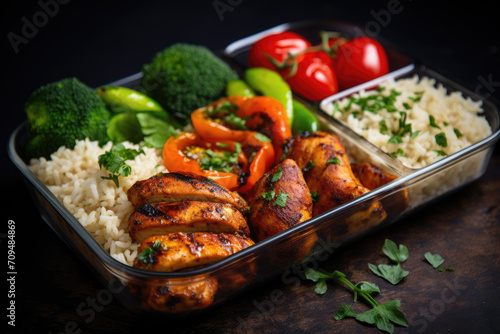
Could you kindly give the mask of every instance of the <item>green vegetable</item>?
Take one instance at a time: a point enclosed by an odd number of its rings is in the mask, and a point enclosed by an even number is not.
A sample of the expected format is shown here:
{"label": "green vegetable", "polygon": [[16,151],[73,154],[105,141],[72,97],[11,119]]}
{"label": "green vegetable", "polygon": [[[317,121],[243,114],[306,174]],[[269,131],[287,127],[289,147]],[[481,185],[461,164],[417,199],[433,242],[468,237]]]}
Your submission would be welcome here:
{"label": "green vegetable", "polygon": [[283,171],[281,167],[281,166],[278,167],[278,171],[272,175],[271,182],[273,183],[277,181],[281,178]]}
{"label": "green vegetable", "polygon": [[356,313],[355,315],[353,311],[354,311],[352,306],[351,305],[347,306],[343,303],[342,303],[340,308],[336,311],[336,315],[333,318],[336,320],[341,320],[347,317],[356,317]]}
{"label": "green vegetable", "polygon": [[149,146],[156,148],[163,148],[164,144],[170,137],[178,134],[178,130],[177,123],[172,121],[173,120],[167,116],[169,115],[165,112],[150,112],[146,113],[139,113],[136,115],[141,128],[142,133],[144,137],[144,143]]}
{"label": "green vegetable", "polygon": [[275,194],[275,191],[271,191],[273,190],[266,192],[261,195],[261,197],[268,201],[270,201],[274,198]]}
{"label": "green vegetable", "polygon": [[236,73],[225,63],[206,47],[181,43],[176,43],[156,54],[150,63],[145,65],[142,70],[143,76],[140,83],[140,91],[154,99],[166,110],[172,113],[187,123],[189,119],[191,112],[198,108],[205,106],[225,95],[226,86],[228,81],[237,78]]}
{"label": "green vegetable", "polygon": [[110,172],[108,176],[101,176],[102,179],[112,180],[115,183],[116,187],[119,187],[119,181],[118,177],[121,176],[126,177],[130,175],[132,170],[130,165],[129,165],[124,161],[135,159],[136,156],[144,152],[142,149],[138,151],[139,150],[129,149],[125,148],[123,144],[115,145],[108,151],[98,157],[98,163],[100,168],[104,167]]}
{"label": "green vegetable", "polygon": [[232,79],[234,80],[229,80],[226,87],[226,94],[227,96],[238,95],[246,97],[253,97],[256,95],[255,93],[249,85],[244,81],[240,79]]}
{"label": "green vegetable", "polygon": [[359,314],[355,314],[353,307],[342,304],[340,309],[336,311],[335,320],[340,320],[349,317],[353,317],[358,321],[370,324],[376,325],[379,330],[390,333],[394,332],[394,324],[406,327],[408,327],[408,323],[403,313],[398,310],[400,303],[399,299],[380,304],[371,295],[380,292],[379,288],[374,284],[366,282],[362,282],[355,284],[349,281],[343,273],[336,271],[329,273],[322,270],[315,270],[309,267],[305,272],[306,278],[317,283],[315,291],[318,294],[324,294],[327,289],[326,281],[333,279],[340,281],[349,287],[354,292],[354,302],[357,302],[357,297],[360,297],[370,304],[371,308],[367,311]]}
{"label": "green vegetable", "polygon": [[429,252],[428,252],[424,254],[425,259],[436,269],[441,272],[446,271],[454,271],[454,269],[452,268],[439,268],[440,265],[444,263],[445,260],[438,254],[432,254]]}
{"label": "green vegetable", "polygon": [[292,92],[289,86],[277,72],[264,68],[255,67],[257,68],[253,68],[247,69],[244,74],[245,80],[252,89],[264,95],[272,97],[279,101],[285,108],[287,113],[290,125],[292,126],[294,117],[293,110],[293,103]]}
{"label": "green vegetable", "polygon": [[275,201],[273,204],[273,206],[277,205],[281,207],[285,207],[286,205],[287,199],[289,195],[281,190],[280,189],[278,196],[277,196]]}
{"label": "green vegetable", "polygon": [[438,268],[443,262],[444,264],[444,259],[438,254],[432,254],[429,252],[428,252],[424,255],[426,259],[434,268]]}
{"label": "green vegetable", "polygon": [[390,282],[390,283],[394,285],[398,284],[401,280],[409,274],[409,271],[405,271],[400,264],[394,265],[380,264],[376,266],[370,263],[368,265],[371,271],[378,276],[383,278]]}
{"label": "green vegetable", "polygon": [[162,245],[161,241],[158,240],[157,239],[153,245],[146,248],[140,253],[137,256],[138,260],[142,261],[145,264],[153,264],[153,256]]}
{"label": "green vegetable", "polygon": [[385,255],[389,257],[393,261],[397,263],[397,265],[380,264],[376,266],[370,263],[368,265],[371,271],[378,276],[385,279],[394,285],[398,284],[401,280],[409,274],[409,271],[405,271],[400,265],[407,260],[409,256],[409,251],[405,245],[399,245],[399,248],[393,241],[386,239],[382,249]]}
{"label": "green vegetable", "polygon": [[331,159],[326,162],[326,164],[327,166],[331,164],[340,164],[340,161],[338,157],[335,157]]}
{"label": "green vegetable", "polygon": [[96,91],[106,104],[109,110],[116,113],[129,112],[163,111],[163,109],[158,102],[146,95],[136,90],[119,86],[102,86]]}
{"label": "green vegetable", "polygon": [[313,132],[318,130],[319,126],[319,122],[315,115],[303,104],[293,98],[292,102],[293,110],[293,120],[291,129],[293,134],[296,134],[302,132]]}
{"label": "green vegetable", "polygon": [[143,135],[141,129],[141,127],[136,115],[131,113],[120,113],[113,116],[108,124],[107,133],[111,141],[116,144],[125,141],[131,141],[129,142],[137,143],[143,140]]}
{"label": "green vegetable", "polygon": [[446,135],[442,132],[438,133],[440,134],[435,135],[435,140],[438,145],[442,147],[447,147],[447,139]]}
{"label": "green vegetable", "polygon": [[263,142],[271,142],[271,139],[268,139],[270,138],[261,133],[255,133],[254,137],[260,141]]}
{"label": "green vegetable", "polygon": [[25,148],[28,158],[48,157],[60,147],[64,146],[71,149],[75,147],[75,141],[87,138],[97,141],[102,145],[109,141],[107,133],[107,127],[110,115],[104,103],[95,91],[75,78],[67,78],[41,87],[34,91],[27,101],[25,107],[28,121],[27,126],[28,140]]}
{"label": "green vegetable", "polygon": [[140,92],[129,88],[114,86],[103,86],[97,90],[98,93],[109,108],[116,113],[112,118],[108,126],[107,133],[109,137],[115,144],[127,141],[138,143],[143,140],[146,145],[157,148],[162,148],[167,139],[171,136],[176,134],[181,125],[154,100]]}
{"label": "green vegetable", "polygon": [[405,262],[409,257],[409,253],[408,248],[404,245],[400,244],[398,249],[396,244],[392,241],[388,239],[386,239],[382,248],[383,252],[387,256],[393,261],[399,264]]}

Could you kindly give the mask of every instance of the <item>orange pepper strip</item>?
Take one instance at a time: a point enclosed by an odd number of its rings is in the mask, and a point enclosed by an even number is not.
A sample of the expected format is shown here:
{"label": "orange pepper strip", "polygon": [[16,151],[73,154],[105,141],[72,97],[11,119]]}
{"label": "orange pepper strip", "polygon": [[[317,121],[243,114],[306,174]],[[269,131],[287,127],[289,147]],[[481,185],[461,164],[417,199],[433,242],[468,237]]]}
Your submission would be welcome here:
{"label": "orange pepper strip", "polygon": [[243,102],[237,112],[237,116],[244,118],[252,118],[245,123],[250,129],[259,131],[265,134],[270,134],[275,151],[276,158],[280,160],[282,151],[282,146],[285,140],[289,138],[292,134],[285,107],[276,99],[268,96],[258,96],[248,99]]}
{"label": "orange pepper strip", "polygon": [[[194,133],[181,133],[177,137],[171,136],[166,142],[163,149],[164,164],[169,172],[187,171],[190,172],[208,177],[222,186],[230,190],[234,190],[238,188],[239,184],[239,176],[233,173],[221,172],[213,170],[202,170],[198,162],[185,156],[182,151],[187,147],[191,146],[206,147],[215,146],[215,142],[227,144],[227,150],[234,150],[236,142],[219,140],[215,141],[208,141]],[[239,156],[239,161],[243,161],[245,165],[248,165],[246,158],[242,152]]]}
{"label": "orange pepper strip", "polygon": [[242,194],[248,193],[255,183],[274,165],[275,159],[275,151],[273,145],[268,142],[262,142],[255,137],[256,132],[249,131],[248,135],[242,143],[242,150],[253,149],[256,153],[249,167],[245,183],[236,190]]}
{"label": "orange pepper strip", "polygon": [[197,134],[204,138],[212,138],[220,140],[228,140],[241,141],[248,135],[246,130],[235,130],[228,127],[223,124],[211,119],[207,112],[215,108],[219,108],[225,102],[229,102],[235,105],[239,108],[246,99],[246,97],[235,95],[215,101],[207,106],[198,109],[191,113],[191,118],[192,124]]}

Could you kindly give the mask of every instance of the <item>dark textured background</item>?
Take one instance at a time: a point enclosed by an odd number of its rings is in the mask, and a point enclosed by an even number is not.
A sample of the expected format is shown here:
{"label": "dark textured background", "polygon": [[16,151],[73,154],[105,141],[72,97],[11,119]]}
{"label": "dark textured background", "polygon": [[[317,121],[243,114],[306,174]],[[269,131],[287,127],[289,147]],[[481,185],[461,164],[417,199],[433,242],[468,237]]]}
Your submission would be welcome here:
{"label": "dark textured background", "polygon": [[[2,5],[2,51],[4,70],[1,93],[2,102],[1,143],[6,146],[9,135],[25,118],[23,104],[33,90],[46,83],[73,75],[93,87],[136,73],[160,50],[175,42],[202,44],[216,51],[235,40],[285,22],[308,19],[329,19],[345,21],[363,26],[381,16],[385,21],[380,36],[395,44],[402,51],[436,68],[482,94],[500,97],[498,14],[491,2],[477,1],[451,7],[438,1],[400,1],[401,12],[386,18],[381,15],[393,1],[228,1],[234,7],[219,18],[212,1],[72,1],[59,5],[58,11],[15,53],[7,37],[9,33],[21,34],[24,17],[30,21],[42,8],[38,1],[20,1]],[[353,280],[372,280],[387,291],[383,298],[402,299],[405,313],[413,325],[406,331],[413,333],[443,333],[498,332],[500,328],[498,317],[500,239],[499,224],[499,154],[497,149],[484,178],[459,192],[408,218],[353,245],[325,264],[328,269],[338,269],[350,274]],[[375,333],[376,329],[359,325],[352,320],[333,322],[331,315],[341,302],[350,302],[349,294],[341,288],[331,288],[324,298],[314,296],[312,284],[293,289],[277,280],[222,306],[211,314],[180,322],[149,320],[135,316],[115,301],[108,305],[88,324],[75,311],[78,305],[97,294],[103,286],[53,233],[37,214],[19,174],[2,149],[2,233],[6,232],[7,219],[16,221],[16,261],[18,274],[16,283],[17,333],[75,332],[88,333],[134,333],[146,331],[151,323],[162,326],[162,332],[241,332],[241,323],[256,309],[252,302],[265,300],[275,288],[284,291],[287,302],[274,310],[273,315],[251,328],[254,333],[291,333],[357,332]],[[411,257],[406,267],[413,273],[399,288],[392,288],[366,272],[366,263],[381,261],[381,247],[386,237],[407,245],[413,254],[424,253],[434,247],[448,256],[457,273],[441,273],[437,279],[431,279],[435,272],[422,264],[420,257]],[[465,287],[455,301],[436,317],[425,315],[425,310],[449,282]],[[2,238],[2,256],[6,256],[6,240]],[[77,328],[66,327],[72,320]]]}

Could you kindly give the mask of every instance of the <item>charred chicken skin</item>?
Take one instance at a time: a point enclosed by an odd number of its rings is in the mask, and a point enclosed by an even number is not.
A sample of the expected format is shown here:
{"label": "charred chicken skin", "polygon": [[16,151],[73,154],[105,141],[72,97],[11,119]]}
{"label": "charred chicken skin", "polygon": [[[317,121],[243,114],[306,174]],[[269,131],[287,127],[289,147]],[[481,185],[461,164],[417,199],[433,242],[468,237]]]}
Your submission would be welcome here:
{"label": "charred chicken skin", "polygon": [[203,232],[226,233],[237,233],[249,236],[250,231],[244,216],[233,205],[226,203],[219,203],[203,201],[185,201],[172,203],[162,202],[158,202],[149,204],[145,204],[137,209],[129,218],[129,233],[135,243],[141,243],[146,239],[156,235],[167,234],[177,232]]}
{"label": "charred chicken skin", "polygon": [[[254,244],[250,238],[234,234],[202,232],[192,233],[177,232],[164,235],[154,236],[145,240],[140,246],[138,250],[138,254],[146,254],[136,258],[134,262],[134,267],[154,271],[162,271],[169,272],[188,269],[212,263],[233,254]],[[143,252],[146,248],[150,251]]]}
{"label": "charred chicken skin", "polygon": [[192,310],[205,308],[212,304],[218,285],[217,279],[211,278],[207,280],[184,284],[165,284],[149,288],[148,294],[146,302],[151,309],[164,312],[175,313]]}
{"label": "charred chicken skin", "polygon": [[[364,186],[370,190],[373,190],[390,182],[396,179],[398,176],[386,172],[374,165],[369,163],[362,163],[360,164],[352,165],[351,167],[354,174]],[[406,188],[388,197],[381,200],[382,204],[388,215],[392,216],[402,212],[408,207],[409,202],[408,191]]]}
{"label": "charred chicken skin", "polygon": [[[303,172],[305,180],[311,193],[315,198],[313,209],[313,217],[367,193],[370,190],[363,186],[353,173],[345,149],[337,136],[324,132],[318,131],[295,136],[289,140],[286,157],[294,160]],[[380,202],[375,202],[370,207],[360,211],[351,217],[350,221],[356,223],[351,228],[357,228],[359,224],[364,224],[368,222],[378,222],[386,218],[386,214]]]}
{"label": "charred chicken skin", "polygon": [[[310,219],[312,215],[313,204],[311,195],[303,176],[302,172],[294,161],[286,158],[282,163],[276,166],[265,174],[255,185],[249,195],[248,199],[250,207],[249,222],[255,240],[260,241]],[[280,257],[280,261],[289,259],[293,261],[301,261],[309,254],[317,239],[317,235],[313,233],[276,250],[272,256]]]}
{"label": "charred chicken skin", "polygon": [[172,172],[170,173],[161,173],[145,180],[138,181],[127,191],[128,199],[136,209],[147,203],[162,202],[179,202],[187,200],[206,201],[222,203],[229,203],[235,206],[238,210],[243,212],[247,207],[246,201],[236,192],[232,192],[206,177],[187,172]]}
{"label": "charred chicken skin", "polygon": [[[248,201],[250,208],[249,223],[256,241],[260,241],[296,225],[311,218],[312,212],[312,198],[301,171],[295,162],[290,159],[286,159],[280,164],[276,166],[266,173],[254,186],[248,196]],[[280,195],[282,200],[279,199]]]}

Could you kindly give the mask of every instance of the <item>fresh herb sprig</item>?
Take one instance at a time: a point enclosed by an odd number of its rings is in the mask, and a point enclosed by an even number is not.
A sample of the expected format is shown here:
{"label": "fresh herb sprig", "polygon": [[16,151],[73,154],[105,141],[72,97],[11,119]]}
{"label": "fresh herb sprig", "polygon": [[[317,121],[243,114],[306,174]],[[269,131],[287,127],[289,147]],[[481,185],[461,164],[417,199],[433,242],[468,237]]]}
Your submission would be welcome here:
{"label": "fresh herb sprig", "polygon": [[376,275],[385,279],[394,285],[398,284],[401,280],[409,274],[409,271],[404,270],[401,266],[401,263],[405,262],[409,258],[409,253],[408,248],[404,245],[399,245],[399,248],[392,240],[386,239],[382,248],[385,255],[389,257],[389,259],[396,263],[396,265],[379,264],[378,266],[370,263],[368,265],[371,271]]}
{"label": "fresh herb sprig", "polygon": [[380,292],[379,288],[374,284],[366,282],[361,282],[354,284],[348,280],[344,274],[336,270],[331,273],[321,270],[315,270],[309,267],[305,272],[306,278],[317,283],[315,291],[318,294],[324,294],[327,290],[326,280],[336,280],[341,282],[348,286],[354,293],[354,302],[357,302],[357,298],[360,297],[366,301],[372,307],[369,310],[355,315],[353,307],[342,304],[333,317],[337,321],[348,317],[352,317],[361,322],[374,325],[380,330],[390,333],[394,333],[394,324],[407,327],[408,323],[403,313],[397,309],[400,307],[400,300],[395,300],[389,301],[380,305],[371,295]]}
{"label": "fresh herb sprig", "polygon": [[110,172],[108,176],[101,176],[102,179],[112,180],[115,183],[116,187],[119,187],[119,176],[127,177],[131,174],[132,168],[125,161],[134,159],[140,154],[145,154],[142,149],[137,150],[133,149],[128,149],[122,144],[116,144],[108,151],[98,157],[98,163],[100,168],[104,167]]}

